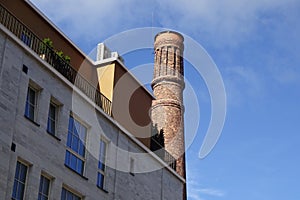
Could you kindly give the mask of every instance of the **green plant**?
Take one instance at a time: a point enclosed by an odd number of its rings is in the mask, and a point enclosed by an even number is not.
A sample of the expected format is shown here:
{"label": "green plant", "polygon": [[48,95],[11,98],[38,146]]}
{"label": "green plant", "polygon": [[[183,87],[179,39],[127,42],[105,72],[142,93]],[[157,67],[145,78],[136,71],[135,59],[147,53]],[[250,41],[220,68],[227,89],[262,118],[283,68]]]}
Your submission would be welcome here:
{"label": "green plant", "polygon": [[49,38],[45,38],[43,39],[43,43],[45,43],[48,47],[53,48],[53,43],[51,39]]}
{"label": "green plant", "polygon": [[60,58],[64,58],[63,52],[60,50],[61,51],[56,51],[56,53]]}
{"label": "green plant", "polygon": [[61,58],[67,63],[69,64],[71,60],[71,59],[68,55],[64,55],[63,51],[59,50],[61,51],[56,51],[56,54]]}
{"label": "green plant", "polygon": [[65,55],[64,58],[65,61],[69,64],[71,60],[71,58],[69,56]]}
{"label": "green plant", "polygon": [[[44,38],[41,44],[40,45],[40,54],[45,54],[47,52],[47,48],[49,48],[53,50],[54,49],[53,47],[53,43],[51,39],[49,38]],[[70,56],[64,55],[63,51],[59,50],[60,51],[56,50],[55,49],[55,53],[67,63],[69,64],[71,60]]]}
{"label": "green plant", "polygon": [[53,43],[51,39],[49,38],[44,38],[42,43],[40,45],[40,52],[41,54],[45,54],[46,52],[47,47],[53,49]]}

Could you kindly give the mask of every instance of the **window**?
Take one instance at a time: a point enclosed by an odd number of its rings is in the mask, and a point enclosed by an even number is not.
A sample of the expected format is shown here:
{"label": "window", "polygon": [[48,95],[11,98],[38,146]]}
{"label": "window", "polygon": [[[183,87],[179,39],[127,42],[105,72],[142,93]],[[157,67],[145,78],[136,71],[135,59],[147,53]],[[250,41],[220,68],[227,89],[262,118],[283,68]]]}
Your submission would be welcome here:
{"label": "window", "polygon": [[64,187],[62,190],[61,196],[61,200],[81,200],[82,198],[77,195],[73,193],[68,190],[67,191]]}
{"label": "window", "polygon": [[48,116],[47,128],[47,132],[52,135],[55,135],[56,131],[57,115],[57,105],[55,105],[55,104],[51,102],[49,107]]}
{"label": "window", "polygon": [[102,189],[104,189],[105,170],[106,158],[107,143],[102,139],[100,141],[100,145],[99,158],[98,165],[97,182],[97,186]]}
{"label": "window", "polygon": [[85,154],[85,144],[87,129],[84,125],[77,120],[72,117],[74,116],[70,116],[69,121],[68,131],[67,142],[67,148],[66,152],[65,161],[66,166],[67,166],[72,169],[76,172],[82,175],[83,175],[84,170]]}
{"label": "window", "polygon": [[26,100],[25,113],[25,117],[26,117],[31,120],[34,121],[36,116],[37,104],[37,91],[34,89],[30,87],[28,87],[27,97]]}
{"label": "window", "polygon": [[13,188],[12,199],[15,200],[23,200],[24,198],[25,188],[27,172],[28,167],[20,162],[18,160],[15,173],[15,175]]}
{"label": "window", "polygon": [[50,179],[43,175],[41,175],[40,179],[39,192],[38,196],[38,200],[48,200],[49,198],[50,181]]}

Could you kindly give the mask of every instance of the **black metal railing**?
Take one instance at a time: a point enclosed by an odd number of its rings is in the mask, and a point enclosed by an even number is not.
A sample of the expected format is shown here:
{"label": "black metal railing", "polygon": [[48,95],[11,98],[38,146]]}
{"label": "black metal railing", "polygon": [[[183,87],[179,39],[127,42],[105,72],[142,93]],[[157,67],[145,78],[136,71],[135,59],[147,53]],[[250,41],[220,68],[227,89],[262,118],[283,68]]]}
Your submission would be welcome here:
{"label": "black metal railing", "polygon": [[67,79],[79,89],[87,96],[92,100],[101,108],[109,115],[111,115],[111,111],[112,105],[111,101],[100,92],[98,88],[94,86],[81,75],[66,61],[59,55],[53,49],[47,45],[38,37],[25,25],[6,9],[0,4],[0,23],[10,31],[43,59],[48,63]]}
{"label": "black metal railing", "polygon": [[150,149],[173,169],[176,171],[176,159],[167,151],[165,149],[161,144],[159,141],[157,141],[155,137],[151,137],[151,141],[150,142],[152,147],[155,147]]}

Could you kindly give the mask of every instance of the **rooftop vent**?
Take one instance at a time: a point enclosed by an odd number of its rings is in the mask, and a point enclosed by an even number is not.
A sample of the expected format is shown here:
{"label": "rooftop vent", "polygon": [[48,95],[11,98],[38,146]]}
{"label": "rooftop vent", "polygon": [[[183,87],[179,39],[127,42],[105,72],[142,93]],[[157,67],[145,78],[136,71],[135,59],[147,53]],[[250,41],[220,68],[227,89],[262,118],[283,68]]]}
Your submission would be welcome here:
{"label": "rooftop vent", "polygon": [[97,61],[101,61],[109,58],[113,58],[118,59],[123,62],[124,62],[123,58],[120,56],[119,56],[118,52],[111,52],[111,50],[103,43],[99,43],[97,47],[97,58],[96,56]]}

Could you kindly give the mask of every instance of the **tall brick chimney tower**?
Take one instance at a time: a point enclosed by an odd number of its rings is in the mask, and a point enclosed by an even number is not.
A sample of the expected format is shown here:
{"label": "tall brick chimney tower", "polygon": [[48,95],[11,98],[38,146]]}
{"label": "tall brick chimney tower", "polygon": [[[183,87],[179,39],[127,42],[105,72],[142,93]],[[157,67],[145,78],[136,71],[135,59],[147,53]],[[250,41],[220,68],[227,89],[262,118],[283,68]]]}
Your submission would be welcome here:
{"label": "tall brick chimney tower", "polygon": [[185,166],[185,159],[184,128],[183,113],[184,115],[183,96],[183,92],[185,85],[184,81],[183,62],[184,39],[182,35],[176,32],[170,31],[159,32],[155,37],[154,48],[155,53],[154,66],[154,75],[152,85],[153,92],[156,99],[152,101],[151,113],[152,123],[154,127],[156,127],[158,132],[163,133],[165,150],[169,152],[176,160],[176,170],[178,174],[185,178],[186,177]]}

